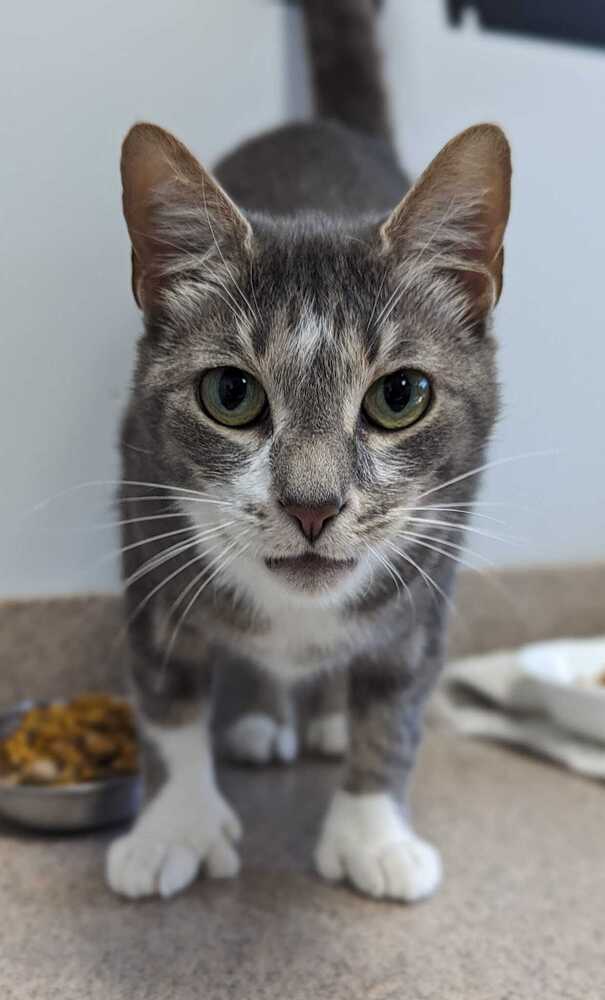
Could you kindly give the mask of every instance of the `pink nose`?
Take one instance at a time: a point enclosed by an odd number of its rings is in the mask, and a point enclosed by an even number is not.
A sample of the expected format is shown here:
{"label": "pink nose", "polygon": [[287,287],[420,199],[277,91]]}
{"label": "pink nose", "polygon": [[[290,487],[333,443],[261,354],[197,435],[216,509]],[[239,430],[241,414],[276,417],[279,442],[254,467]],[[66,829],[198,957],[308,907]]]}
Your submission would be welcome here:
{"label": "pink nose", "polygon": [[335,517],[342,508],[341,504],[333,502],[315,506],[284,503],[283,507],[290,516],[297,521],[304,535],[310,542],[314,542],[320,535],[327,521]]}

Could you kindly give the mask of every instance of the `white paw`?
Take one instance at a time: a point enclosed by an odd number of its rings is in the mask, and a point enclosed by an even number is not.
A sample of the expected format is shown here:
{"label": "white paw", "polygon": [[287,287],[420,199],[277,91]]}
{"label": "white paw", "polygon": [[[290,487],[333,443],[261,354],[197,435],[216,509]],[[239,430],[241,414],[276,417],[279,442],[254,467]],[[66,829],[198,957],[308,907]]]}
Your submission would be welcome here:
{"label": "white paw", "polygon": [[239,872],[239,859],[233,845],[241,836],[241,826],[235,814],[223,799],[216,792],[212,799],[186,811],[186,815],[171,812],[171,803],[161,803],[161,794],[141,815],[130,833],[119,838],[110,845],[106,861],[106,876],[108,884],[115,892],[133,899],[153,895],[169,897],[183,890],[194,880],[203,865],[209,877],[220,878],[234,877]]}
{"label": "white paw", "polygon": [[409,902],[417,901],[432,894],[441,882],[442,868],[439,854],[433,846],[419,838],[407,824],[392,797],[384,793],[357,795],[338,791],[328,811],[315,856],[317,868],[321,875],[330,880],[348,879],[359,891],[375,898],[388,898]]}
{"label": "white paw", "polygon": [[346,714],[338,712],[319,716],[311,719],[308,725],[306,733],[306,745],[309,750],[330,757],[343,756],[348,748],[348,722]]}
{"label": "white paw", "polygon": [[298,752],[298,742],[295,728],[291,725],[280,725],[270,716],[260,713],[252,713],[242,716],[226,730],[224,741],[228,753],[234,760],[262,764],[275,760],[285,763],[293,762]]}

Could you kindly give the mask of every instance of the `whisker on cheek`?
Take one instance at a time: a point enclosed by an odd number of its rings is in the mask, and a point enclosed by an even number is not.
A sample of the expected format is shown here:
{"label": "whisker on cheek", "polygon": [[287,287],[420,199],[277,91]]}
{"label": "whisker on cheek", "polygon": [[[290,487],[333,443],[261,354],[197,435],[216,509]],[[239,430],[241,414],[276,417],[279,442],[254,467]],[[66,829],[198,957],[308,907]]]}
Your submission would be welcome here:
{"label": "whisker on cheek", "polygon": [[435,602],[436,600],[436,594],[440,596],[448,606],[451,612],[455,613],[455,607],[450,597],[424,568],[418,563],[406,552],[401,550],[391,542],[384,543],[393,551],[411,565],[417,571],[424,581],[432,594]]}
{"label": "whisker on cheek", "polygon": [[469,561],[444,548],[439,545],[435,545],[421,539],[423,537],[411,533],[403,532],[400,537],[429,550],[441,555],[466,568],[480,572],[479,568]]}
{"label": "whisker on cheek", "polygon": [[148,544],[155,543],[168,538],[187,533],[198,540],[208,537],[231,525],[237,523],[234,519],[208,528],[196,534],[196,529],[190,525],[176,530],[155,535],[151,535],[137,541],[113,550],[105,555],[99,561],[99,565],[122,554]]}
{"label": "whisker on cheek", "polygon": [[235,506],[230,502],[207,496],[193,497],[176,495],[172,496],[168,495],[148,495],[144,496],[122,496],[118,498],[118,502],[122,503],[143,502],[154,502],[177,503],[185,504],[188,503],[196,503],[218,505],[229,507]]}
{"label": "whisker on cheek", "polygon": [[515,546],[524,544],[525,540],[520,538],[510,537],[506,538],[476,527],[457,522],[445,521],[438,519],[408,516],[406,520],[412,523],[430,525],[443,527],[449,530],[456,530],[465,533],[469,533],[506,544]]}
{"label": "whisker on cheek", "polygon": [[440,546],[444,546],[449,549],[457,551],[465,552],[490,566],[494,567],[494,563],[482,554],[476,552],[467,546],[462,545],[452,542],[447,539],[437,536],[414,532],[402,531],[400,537],[420,539],[435,543]]}
{"label": "whisker on cheek", "polygon": [[557,449],[547,449],[547,450],[523,453],[513,456],[509,456],[489,462],[485,463],[466,472],[456,476],[439,485],[438,485],[416,496],[418,500],[422,499],[437,492],[490,469],[516,461],[540,457],[551,457],[559,453]]}
{"label": "whisker on cheek", "polygon": [[393,580],[398,591],[400,584],[404,589],[407,597],[409,601],[414,614],[415,614],[415,606],[411,589],[388,557],[381,553],[371,545],[367,544],[365,545],[374,557],[387,571]]}
{"label": "whisker on cheek", "polygon": [[[238,544],[247,537],[248,531],[243,531],[236,537],[232,543],[223,549],[219,555],[208,564],[201,573],[196,576],[183,590],[171,607],[166,620],[166,624],[189,592],[202,580],[201,584],[195,592],[177,621],[167,646],[163,659],[163,670],[167,667],[173,649],[179,632],[189,613],[205,588],[214,580],[216,576],[231,564],[235,559],[240,557],[249,548],[249,543],[242,546]],[[224,557],[238,545],[236,552],[229,558]],[[217,567],[209,574],[207,572],[215,566]]]}

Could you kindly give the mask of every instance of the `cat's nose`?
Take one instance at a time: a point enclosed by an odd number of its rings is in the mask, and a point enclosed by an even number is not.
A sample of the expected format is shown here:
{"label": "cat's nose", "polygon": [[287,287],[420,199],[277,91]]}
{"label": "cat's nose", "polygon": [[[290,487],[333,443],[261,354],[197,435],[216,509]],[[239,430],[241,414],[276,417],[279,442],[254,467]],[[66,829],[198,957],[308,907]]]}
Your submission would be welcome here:
{"label": "cat's nose", "polygon": [[337,516],[344,505],[336,500],[315,506],[280,501],[286,512],[297,522],[302,532],[310,542],[314,542],[320,535],[327,522]]}

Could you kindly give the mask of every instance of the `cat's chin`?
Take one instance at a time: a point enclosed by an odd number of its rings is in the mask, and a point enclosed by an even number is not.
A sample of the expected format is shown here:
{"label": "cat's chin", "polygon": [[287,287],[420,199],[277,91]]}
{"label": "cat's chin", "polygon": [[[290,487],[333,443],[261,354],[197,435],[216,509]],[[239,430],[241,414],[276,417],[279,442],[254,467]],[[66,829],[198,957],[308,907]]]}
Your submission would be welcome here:
{"label": "cat's chin", "polygon": [[275,557],[267,557],[264,561],[268,569],[282,580],[289,588],[309,594],[318,594],[331,590],[341,584],[357,566],[357,559],[333,559],[310,552],[299,556]]}

